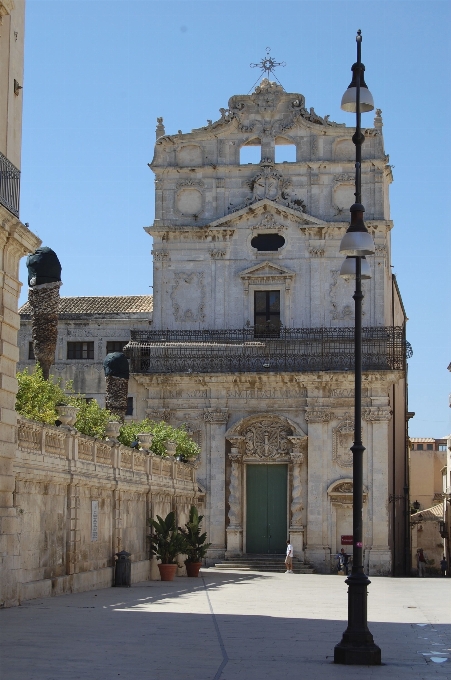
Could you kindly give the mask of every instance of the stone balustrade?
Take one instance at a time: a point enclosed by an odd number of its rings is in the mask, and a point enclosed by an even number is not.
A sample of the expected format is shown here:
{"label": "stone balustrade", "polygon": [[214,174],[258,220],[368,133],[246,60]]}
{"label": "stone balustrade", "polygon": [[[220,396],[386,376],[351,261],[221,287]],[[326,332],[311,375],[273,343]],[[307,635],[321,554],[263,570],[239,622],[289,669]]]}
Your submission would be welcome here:
{"label": "stone balustrade", "polygon": [[25,453],[38,453],[43,456],[55,456],[72,464],[68,470],[77,469],[76,462],[81,464],[77,467],[81,471],[86,468],[84,463],[92,463],[97,470],[99,466],[108,466],[114,474],[129,472],[139,475],[146,475],[150,480],[164,478],[172,480],[176,485],[195,484],[195,468],[190,464],[177,461],[172,457],[164,458],[145,450],[138,450],[127,447],[114,440],[101,440],[81,434],[73,428],[66,428],[53,426],[31,421],[19,416],[18,421],[18,447],[23,461]]}

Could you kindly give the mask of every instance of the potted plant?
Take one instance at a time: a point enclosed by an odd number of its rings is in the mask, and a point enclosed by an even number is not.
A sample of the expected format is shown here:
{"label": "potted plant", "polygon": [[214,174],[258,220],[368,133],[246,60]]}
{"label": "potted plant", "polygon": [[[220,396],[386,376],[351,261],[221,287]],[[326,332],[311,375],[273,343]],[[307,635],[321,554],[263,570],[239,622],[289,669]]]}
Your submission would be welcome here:
{"label": "potted plant", "polygon": [[198,514],[198,508],[193,505],[190,509],[189,519],[184,528],[178,527],[184,542],[183,552],[188,556],[185,562],[188,577],[198,577],[199,571],[208,549],[212,543],[206,543],[207,533],[201,533],[200,525],[204,516]]}
{"label": "potted plant", "polygon": [[75,423],[77,418],[77,414],[80,409],[76,407],[65,402],[59,401],[55,406],[56,410],[58,414],[58,419],[62,424],[63,426],[68,427],[66,426],[72,427]]}
{"label": "potted plant", "polygon": [[158,515],[156,519],[150,519],[149,523],[153,530],[153,534],[150,537],[150,545],[152,554],[162,561],[158,566],[162,581],[173,581],[177,568],[176,559],[177,555],[184,552],[184,540],[177,530],[174,512],[170,512],[164,519]]}

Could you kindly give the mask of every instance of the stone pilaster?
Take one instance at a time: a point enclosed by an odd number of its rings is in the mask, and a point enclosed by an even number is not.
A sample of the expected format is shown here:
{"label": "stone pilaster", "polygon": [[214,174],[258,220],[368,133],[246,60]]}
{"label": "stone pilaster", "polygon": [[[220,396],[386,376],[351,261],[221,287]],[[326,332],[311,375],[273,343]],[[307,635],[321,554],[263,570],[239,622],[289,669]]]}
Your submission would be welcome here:
{"label": "stone pilaster", "polygon": [[79,487],[74,483],[70,483],[67,488],[67,511],[68,531],[66,557],[66,574],[71,575],[79,572],[79,565],[80,557],[79,553],[80,543],[80,506]]}
{"label": "stone pilaster", "polygon": [[370,574],[379,575],[391,575],[391,551],[389,545],[389,517],[387,511],[387,506],[389,494],[388,483],[388,455],[387,446],[380,446],[380,442],[388,442],[388,427],[391,416],[391,412],[388,407],[379,406],[365,409],[362,413],[363,420],[367,421],[368,437],[368,447],[373,455],[368,455],[368,487],[372,489],[369,500],[368,515],[373,519],[367,523],[372,532],[371,538],[368,536],[368,569]]}
{"label": "stone pilaster", "polygon": [[288,438],[292,444],[292,451],[290,455],[292,463],[292,480],[289,533],[295,556],[303,558],[304,542],[304,528],[303,521],[304,501],[305,503],[302,481],[302,466],[305,461],[305,456],[304,451],[307,446],[307,437],[297,436],[289,436]]}
{"label": "stone pilaster", "polygon": [[209,558],[217,558],[224,554],[226,541],[225,520],[225,434],[228,417],[228,410],[220,408],[205,408],[203,415],[207,431],[207,446],[210,451],[209,461],[207,505],[209,518],[208,527],[208,540],[212,544],[208,552]]}
{"label": "stone pilaster", "polygon": [[227,556],[234,556],[238,554],[242,554],[243,546],[243,532],[242,519],[243,515],[242,502],[242,444],[245,438],[241,436],[237,436],[228,438],[232,446],[229,456],[231,463],[231,471],[229,491],[229,512],[228,514],[229,524],[227,528]]}
{"label": "stone pilaster", "polygon": [[326,491],[327,485],[327,470],[324,464],[324,452],[330,450],[330,422],[333,415],[330,410],[323,408],[310,408],[306,410],[305,418],[308,424],[308,477],[307,532],[305,554],[306,560],[315,565],[317,571],[324,573],[330,573],[330,547],[328,543],[328,503]]}

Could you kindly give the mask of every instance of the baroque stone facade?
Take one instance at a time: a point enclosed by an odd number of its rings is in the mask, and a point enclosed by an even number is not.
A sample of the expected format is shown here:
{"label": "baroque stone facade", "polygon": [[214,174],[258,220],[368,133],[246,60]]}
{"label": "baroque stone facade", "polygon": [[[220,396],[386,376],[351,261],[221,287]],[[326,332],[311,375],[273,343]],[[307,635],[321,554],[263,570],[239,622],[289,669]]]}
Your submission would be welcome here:
{"label": "baroque stone facade", "polygon": [[[321,369],[314,346],[327,353],[340,353],[339,342],[353,324],[353,285],[337,276],[342,262],[338,247],[348,224],[349,207],[353,203],[354,163],[353,130],[306,109],[303,94],[285,92],[280,85],[263,80],[251,95],[233,95],[219,120],[186,134],[167,135],[159,118],[154,158],[150,166],[156,177],[156,211],[154,224],[146,229],[154,240],[154,312],[147,346],[133,340],[128,347],[135,379],[140,386],[141,416],[162,413],[174,425],[186,423],[202,444],[197,477],[206,494],[206,526],[211,544],[208,561],[247,552],[259,518],[250,517],[255,489],[250,481],[257,465],[267,474],[266,503],[284,506],[275,509],[284,539],[289,535],[299,557],[307,559],[319,572],[329,572],[333,557],[352,530],[352,445],[354,392],[352,367],[343,364],[344,349],[334,365]],[[369,573],[387,574],[395,570],[395,531],[389,515],[389,495],[404,484],[406,440],[405,362],[376,364],[387,350],[380,342],[363,376],[363,432],[365,448],[365,563]],[[373,128],[365,130],[362,175],[366,222],[376,244],[376,256],[368,258],[373,279],[364,282],[364,327],[399,326],[403,334],[406,318],[390,264],[390,222],[388,193],[392,175],[383,144],[381,111],[377,110]],[[261,148],[260,164],[240,164],[240,148],[253,145]],[[277,325],[272,339],[258,326],[261,300],[267,300],[266,319]],[[275,163],[276,146],[295,145],[296,162]],[[303,337],[303,329],[310,329],[313,342],[308,350],[291,339]],[[286,481],[270,496],[276,468]],[[274,527],[268,530],[267,552],[281,551],[273,540]],[[326,340],[322,329],[337,330],[332,343]],[[311,352],[300,366],[301,352]],[[277,307],[273,317],[269,305]]]}

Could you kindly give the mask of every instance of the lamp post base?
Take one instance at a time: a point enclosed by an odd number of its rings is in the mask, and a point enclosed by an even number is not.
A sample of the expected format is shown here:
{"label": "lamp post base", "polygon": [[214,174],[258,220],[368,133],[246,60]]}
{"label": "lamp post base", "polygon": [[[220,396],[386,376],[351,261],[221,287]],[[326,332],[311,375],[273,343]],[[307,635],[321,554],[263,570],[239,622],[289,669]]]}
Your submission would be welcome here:
{"label": "lamp post base", "polygon": [[353,573],[345,580],[348,585],[348,626],[343,635],[341,642],[334,647],[334,663],[348,665],[381,665],[381,650],[374,642],[373,637],[367,626],[367,587],[371,582],[364,573]]}

